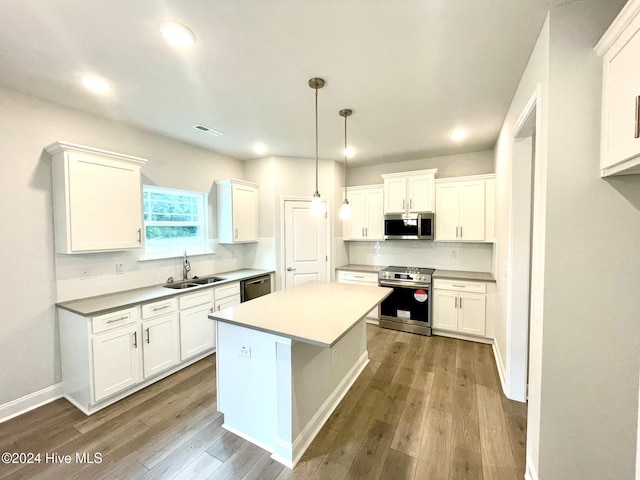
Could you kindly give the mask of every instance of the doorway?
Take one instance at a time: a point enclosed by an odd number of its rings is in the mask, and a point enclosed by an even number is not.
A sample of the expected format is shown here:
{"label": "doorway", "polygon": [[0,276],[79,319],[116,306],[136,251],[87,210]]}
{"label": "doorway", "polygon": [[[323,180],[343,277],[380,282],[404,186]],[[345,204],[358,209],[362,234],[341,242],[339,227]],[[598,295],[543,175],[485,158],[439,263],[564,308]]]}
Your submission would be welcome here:
{"label": "doorway", "polygon": [[527,105],[516,126],[513,141],[512,183],[511,188],[512,195],[508,297],[508,315],[506,377],[507,394],[509,398],[523,402],[527,402],[529,361],[530,350],[529,345],[531,318],[532,263],[534,220],[534,199],[536,191],[536,144],[537,96],[534,96]]}
{"label": "doorway", "polygon": [[[307,281],[314,280],[326,281],[329,277],[328,240],[327,214],[319,217],[310,215],[311,200],[284,200],[284,217],[283,221],[284,235],[283,273],[284,289]],[[323,202],[326,213],[327,204]]]}

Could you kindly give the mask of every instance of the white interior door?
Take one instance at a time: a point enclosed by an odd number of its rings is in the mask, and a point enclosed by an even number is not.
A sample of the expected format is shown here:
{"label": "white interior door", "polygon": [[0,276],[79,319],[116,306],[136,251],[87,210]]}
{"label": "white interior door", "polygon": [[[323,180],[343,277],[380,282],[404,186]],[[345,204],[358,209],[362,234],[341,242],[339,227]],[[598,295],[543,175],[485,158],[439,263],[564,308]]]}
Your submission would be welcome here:
{"label": "white interior door", "polygon": [[285,203],[285,215],[284,220],[285,242],[284,264],[285,270],[285,288],[311,280],[327,280],[328,251],[327,244],[327,220],[326,216],[317,217],[310,214],[311,201],[287,201]]}

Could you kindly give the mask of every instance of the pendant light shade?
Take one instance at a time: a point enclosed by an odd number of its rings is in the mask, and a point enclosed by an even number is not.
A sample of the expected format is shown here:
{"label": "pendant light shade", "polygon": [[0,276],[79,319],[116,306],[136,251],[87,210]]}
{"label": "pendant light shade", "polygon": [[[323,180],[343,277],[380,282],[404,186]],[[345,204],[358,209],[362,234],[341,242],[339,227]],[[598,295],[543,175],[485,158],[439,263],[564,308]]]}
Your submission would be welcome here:
{"label": "pendant light shade", "polygon": [[321,216],[325,213],[324,208],[318,188],[318,89],[323,88],[326,82],[321,78],[313,78],[309,80],[309,86],[315,90],[315,191],[312,198],[310,213],[315,216]]}
{"label": "pendant light shade", "polygon": [[344,152],[345,174],[345,195],[343,203],[340,212],[340,218],[343,220],[349,220],[351,217],[351,208],[347,196],[348,180],[347,157],[347,117],[352,115],[353,111],[350,109],[344,109],[339,112],[340,116],[344,117]]}

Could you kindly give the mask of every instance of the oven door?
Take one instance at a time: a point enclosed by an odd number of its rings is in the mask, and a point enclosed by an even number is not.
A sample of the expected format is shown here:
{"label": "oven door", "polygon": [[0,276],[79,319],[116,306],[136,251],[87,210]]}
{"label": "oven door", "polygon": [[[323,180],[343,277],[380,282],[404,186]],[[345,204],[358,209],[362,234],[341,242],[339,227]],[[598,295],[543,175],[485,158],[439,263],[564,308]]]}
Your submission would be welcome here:
{"label": "oven door", "polygon": [[392,287],[393,291],[380,305],[380,309],[381,318],[387,318],[391,320],[429,327],[431,326],[430,312],[431,292],[431,286],[400,286],[395,284],[380,282],[380,286]]}

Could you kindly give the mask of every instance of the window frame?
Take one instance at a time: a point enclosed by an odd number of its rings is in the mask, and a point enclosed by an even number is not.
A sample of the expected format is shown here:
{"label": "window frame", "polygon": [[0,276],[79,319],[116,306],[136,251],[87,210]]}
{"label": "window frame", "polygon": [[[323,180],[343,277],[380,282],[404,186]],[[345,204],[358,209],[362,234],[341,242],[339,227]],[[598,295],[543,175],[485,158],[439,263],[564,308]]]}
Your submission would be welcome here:
{"label": "window frame", "polygon": [[[180,227],[185,226],[189,227],[194,226],[200,229],[198,249],[187,248],[187,254],[192,255],[205,254],[210,253],[209,240],[209,230],[208,193],[200,191],[188,190],[165,187],[155,185],[143,184],[142,189],[142,205],[144,249],[144,259],[169,258],[181,257],[184,251],[169,250],[149,252],[147,248],[147,227]],[[200,221],[196,222],[190,221],[185,222],[171,221],[156,221],[146,220],[145,216],[148,212],[145,209],[145,197],[147,192],[174,195],[180,195],[195,198]]]}

